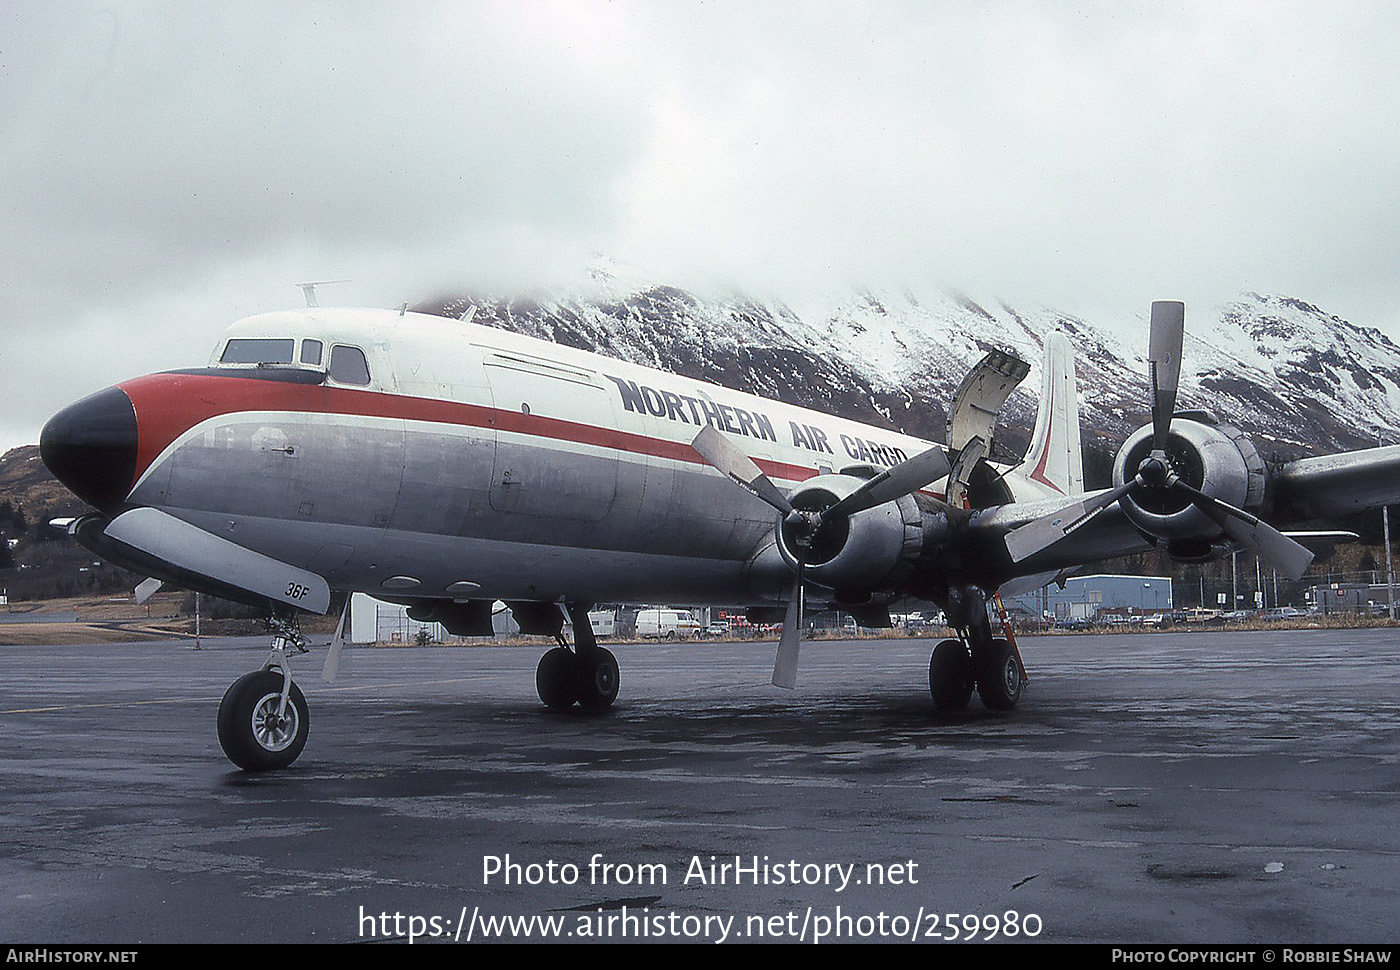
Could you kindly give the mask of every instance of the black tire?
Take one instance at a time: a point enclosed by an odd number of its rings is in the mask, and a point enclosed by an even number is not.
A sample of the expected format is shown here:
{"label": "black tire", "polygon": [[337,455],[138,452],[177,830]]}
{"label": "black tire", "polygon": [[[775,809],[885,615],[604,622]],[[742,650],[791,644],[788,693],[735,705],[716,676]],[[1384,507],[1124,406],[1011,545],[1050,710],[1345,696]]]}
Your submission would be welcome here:
{"label": "black tire", "polygon": [[968,706],[974,687],[974,682],[971,658],[964,644],[958,640],[948,639],[940,642],[933,650],[929,666],[929,683],[931,695],[935,709],[942,711],[961,710]]}
{"label": "black tire", "polygon": [[595,648],[576,658],[575,696],[582,707],[590,709],[602,709],[612,705],[617,696],[620,684],[620,670],[614,655],[604,648]]}
{"label": "black tire", "polygon": [[1020,664],[1008,640],[996,637],[975,666],[977,690],[984,706],[993,710],[1011,710],[1017,706],[1024,684]]}
{"label": "black tire", "polygon": [[285,715],[280,718],[276,715],[284,680],[280,671],[262,670],[242,676],[230,686],[222,700],[217,717],[217,732],[222,749],[233,764],[246,771],[263,771],[285,768],[295,761],[305,746],[309,731],[309,710],[301,690],[294,682],[290,687]]}
{"label": "black tire", "polygon": [[575,658],[573,653],[562,647],[554,647],[542,656],[537,667],[536,684],[539,697],[546,706],[553,709],[562,709],[570,707],[575,702]]}

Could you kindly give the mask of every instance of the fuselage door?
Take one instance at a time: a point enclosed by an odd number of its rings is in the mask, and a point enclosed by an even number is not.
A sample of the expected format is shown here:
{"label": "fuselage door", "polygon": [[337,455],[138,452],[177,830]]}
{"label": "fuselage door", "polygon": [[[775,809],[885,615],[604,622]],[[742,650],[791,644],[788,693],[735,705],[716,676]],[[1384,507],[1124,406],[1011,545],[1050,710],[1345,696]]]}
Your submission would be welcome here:
{"label": "fuselage door", "polygon": [[497,415],[497,441],[489,503],[495,510],[534,516],[598,522],[613,508],[617,489],[617,464],[610,437],[613,429],[612,400],[594,371],[523,353],[495,349],[485,355],[485,368]]}

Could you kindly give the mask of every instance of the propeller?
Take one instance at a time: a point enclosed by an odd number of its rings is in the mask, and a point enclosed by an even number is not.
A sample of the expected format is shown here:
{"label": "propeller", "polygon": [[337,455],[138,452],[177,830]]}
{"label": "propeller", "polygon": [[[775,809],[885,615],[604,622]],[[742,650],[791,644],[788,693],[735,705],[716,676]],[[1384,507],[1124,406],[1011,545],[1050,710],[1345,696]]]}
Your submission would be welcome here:
{"label": "propeller", "polygon": [[949,474],[950,467],[946,454],[935,446],[870,478],[844,498],[821,510],[798,510],[787,497],[738,446],[711,425],[706,425],[693,440],[692,446],[710,465],[781,513],[793,539],[790,551],[797,564],[772,678],[774,686],[791,689],[796,686],[801,627],[803,615],[802,594],[807,553],[828,524],[912,493]]}
{"label": "propeller", "polygon": [[346,597],[335,632],[330,643],[326,659],[324,663],[321,678],[326,684],[334,684],[338,676],[341,655],[346,639],[350,633],[349,625],[353,594],[347,592]]}
{"label": "propeller", "polygon": [[1131,479],[1113,489],[1076,502],[1009,532],[1004,541],[1014,563],[1021,561],[1057,543],[1092,520],[1105,509],[1135,491],[1172,492],[1189,501],[1223,530],[1235,543],[1260,557],[1293,581],[1302,576],[1314,556],[1310,551],[1253,515],[1203,492],[1178,477],[1166,448],[1179,385],[1184,328],[1184,305],[1177,301],[1159,301],[1152,304],[1148,360],[1152,402],[1152,448]]}

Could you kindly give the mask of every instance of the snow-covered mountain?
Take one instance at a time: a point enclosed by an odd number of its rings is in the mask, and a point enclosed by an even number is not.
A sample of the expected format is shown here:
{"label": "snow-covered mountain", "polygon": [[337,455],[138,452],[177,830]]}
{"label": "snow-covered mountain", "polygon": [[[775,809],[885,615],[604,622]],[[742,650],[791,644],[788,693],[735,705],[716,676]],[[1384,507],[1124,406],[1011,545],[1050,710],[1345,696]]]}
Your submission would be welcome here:
{"label": "snow-covered mountain", "polygon": [[[1011,349],[1032,364],[1032,372],[1003,413],[1002,450],[1020,454],[1034,417],[1042,340],[1055,327],[1065,330],[1076,349],[1085,442],[1109,452],[1147,419],[1146,349],[1147,313],[1125,323],[1086,320],[1052,310],[976,301],[951,292],[931,299],[906,293],[862,291],[801,305],[745,297],[705,298],[675,287],[629,281],[598,271],[588,294],[532,299],[464,296],[427,301],[415,309],[457,317],[474,304],[476,321],[943,441],[947,404],[969,366],[991,347]],[[1250,294],[1214,311],[1189,306],[1179,407],[1209,409],[1253,435],[1263,455],[1283,457],[1368,446],[1400,436],[1400,347],[1377,330],[1358,327],[1297,299]]]}

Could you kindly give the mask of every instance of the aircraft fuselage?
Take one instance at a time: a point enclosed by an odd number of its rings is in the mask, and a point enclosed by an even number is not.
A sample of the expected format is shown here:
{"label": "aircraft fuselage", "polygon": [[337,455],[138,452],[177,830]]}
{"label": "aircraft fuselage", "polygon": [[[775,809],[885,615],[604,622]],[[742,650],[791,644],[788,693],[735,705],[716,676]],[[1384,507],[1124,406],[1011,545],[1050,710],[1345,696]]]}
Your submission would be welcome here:
{"label": "aircraft fuselage", "polygon": [[[229,327],[206,368],[149,375],[117,384],[135,416],[131,461],[110,460],[109,479],[86,496],[110,515],[132,505],[153,507],[252,550],[326,577],[329,586],[398,597],[713,603],[771,602],[787,587],[791,574],[774,548],[774,512],[705,465],[690,443],[706,423],[726,433],[782,488],[854,465],[883,470],[930,446],[919,439],[493,328],[430,316],[383,311],[306,309],[253,316]],[[1033,499],[1055,494],[1020,479],[1015,491]],[[109,388],[103,407],[121,408]]]}

